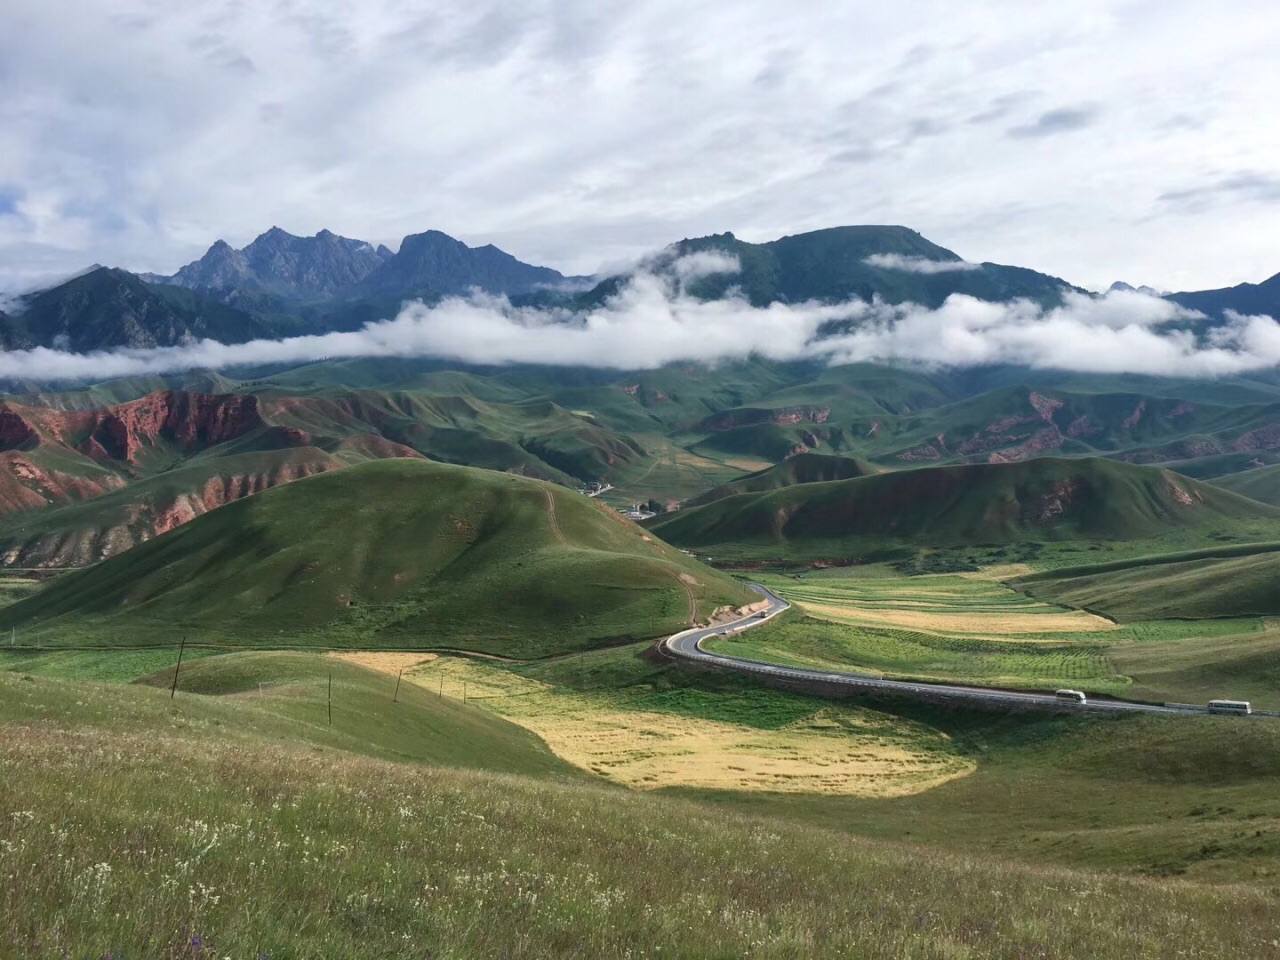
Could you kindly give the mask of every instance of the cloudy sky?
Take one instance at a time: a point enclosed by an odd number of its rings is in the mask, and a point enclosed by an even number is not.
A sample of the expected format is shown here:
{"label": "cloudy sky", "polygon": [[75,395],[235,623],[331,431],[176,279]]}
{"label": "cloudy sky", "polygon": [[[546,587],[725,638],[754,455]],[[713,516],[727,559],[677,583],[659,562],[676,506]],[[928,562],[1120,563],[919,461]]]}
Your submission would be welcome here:
{"label": "cloudy sky", "polygon": [[96,262],[169,273],[222,237],[239,247],[272,224],[307,235],[322,228],[395,246],[403,234],[433,228],[570,272],[590,272],[684,237],[729,230],[748,240],[849,223],[905,223],[968,259],[1023,264],[1095,288],[1119,279],[1177,290],[1260,280],[1280,271],[1280,4],[1227,0],[1210,8],[1190,0],[1032,4],[994,0],[947,2],[615,0],[435,0],[260,0],[3,0],[0,24],[0,285],[11,287]]}

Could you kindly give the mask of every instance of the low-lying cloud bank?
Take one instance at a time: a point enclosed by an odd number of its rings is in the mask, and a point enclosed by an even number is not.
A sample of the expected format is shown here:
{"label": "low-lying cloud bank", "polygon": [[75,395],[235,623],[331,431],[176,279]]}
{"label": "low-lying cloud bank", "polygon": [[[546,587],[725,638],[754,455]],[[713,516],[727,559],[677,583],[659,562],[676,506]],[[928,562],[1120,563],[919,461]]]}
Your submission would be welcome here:
{"label": "low-lying cloud bank", "polygon": [[863,263],[877,268],[896,270],[904,272],[929,275],[934,274],[975,271],[983,269],[981,264],[960,260],[933,260],[922,257],[889,253],[891,254],[874,254],[864,258]]}
{"label": "low-lying cloud bank", "polygon": [[1132,291],[1112,291],[1099,297],[1067,292],[1062,305],[1049,310],[1028,301],[992,303],[954,294],[938,309],[853,300],[835,305],[812,302],[754,307],[741,297],[702,302],[684,293],[691,276],[734,271],[736,264],[724,258],[699,256],[661,273],[639,272],[603,305],[586,313],[514,307],[504,298],[481,295],[448,299],[436,305],[407,304],[394,319],[368,324],[359,330],[229,345],[209,340],[183,346],[77,354],[44,348],[0,354],[0,378],[18,380],[99,380],[124,376],[263,364],[297,364],[319,360],[362,357],[432,357],[478,365],[524,363],[644,370],[679,361],[713,362],[759,356],[781,361],[809,359],[838,364],[865,361],[936,368],[1008,364],[1079,371],[1212,377],[1245,373],[1280,366],[1280,324],[1270,317],[1231,315],[1225,325],[1209,326],[1203,316],[1165,300]]}

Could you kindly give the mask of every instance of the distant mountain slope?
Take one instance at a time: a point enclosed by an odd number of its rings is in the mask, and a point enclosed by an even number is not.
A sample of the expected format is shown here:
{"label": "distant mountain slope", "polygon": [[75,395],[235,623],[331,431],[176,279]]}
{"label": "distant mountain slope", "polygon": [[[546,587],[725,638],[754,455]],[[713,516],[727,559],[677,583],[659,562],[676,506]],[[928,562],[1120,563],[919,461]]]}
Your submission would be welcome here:
{"label": "distant mountain slope", "polygon": [[405,237],[398,252],[383,263],[362,282],[362,290],[369,293],[396,296],[426,291],[438,294],[461,294],[474,287],[492,293],[510,294],[528,292],[543,286],[564,282],[565,277],[556,270],[524,263],[492,245],[473,248],[439,231],[431,231]]}
{"label": "distant mountain slope", "polygon": [[[1259,467],[1217,478],[1212,481],[1214,485],[1249,498],[1280,507],[1280,464],[1272,464],[1267,466]],[[1280,593],[1280,581],[1276,590]]]}
{"label": "distant mountain slope", "polygon": [[70,642],[87,635],[125,646],[172,640],[177,630],[195,639],[396,649],[454,646],[524,657],[554,654],[624,638],[659,636],[689,624],[694,603],[703,618],[718,606],[746,604],[756,599],[744,586],[654,539],[594,501],[544,482],[493,472],[412,460],[386,460],[312,477],[228,505],[93,567],[61,577],[33,598],[0,611],[0,628]]}
{"label": "distant mountain slope", "polygon": [[[871,299],[876,296],[890,303],[914,302],[937,308],[950,294],[962,294],[996,302],[1022,297],[1046,304],[1059,303],[1064,289],[1073,289],[1066,281],[1025,269],[994,264],[969,265],[953,252],[935,244],[909,228],[898,226],[845,226],[794,235],[759,244],[743,241],[729,233],[679,241],[654,262],[659,269],[675,258],[697,252],[719,251],[736,256],[742,267],[740,273],[715,275],[695,282],[689,290],[706,299],[718,298],[737,286],[753,304],[762,305],[777,301]],[[604,281],[588,298],[601,299],[617,288],[617,279]]]}
{"label": "distant mountain slope", "polygon": [[[953,402],[929,402],[926,393],[915,394],[927,404],[923,410],[907,404],[891,410],[854,390],[819,392],[794,389],[707,417],[700,426],[706,433],[693,449],[708,454],[720,452],[775,460],[810,448],[892,464],[1026,460],[1037,456],[1102,454],[1138,463],[1169,463],[1232,455],[1246,461],[1259,453],[1280,449],[1280,402],[1241,404],[1206,402],[1132,392],[1071,392],[1022,386],[999,388]],[[809,403],[774,407],[772,403],[811,396]],[[902,373],[902,383],[910,383],[914,374]],[[1222,388],[1229,401],[1232,388]],[[1034,373],[1023,371],[1034,382]]]}
{"label": "distant mountain slope", "polygon": [[792,486],[767,493],[739,495],[659,518],[650,529],[680,547],[755,544],[782,546],[789,552],[828,554],[842,548],[853,556],[898,544],[925,546],[962,546],[1048,540],[1135,540],[1189,530],[1203,535],[1280,532],[1280,510],[1158,468],[1137,466],[1096,458],[1081,459],[1040,459],[1021,462],[924,468],[840,481]]}
{"label": "distant mountain slope", "polygon": [[321,299],[345,294],[393,255],[384,247],[375,248],[367,242],[340,237],[324,229],[312,237],[295,236],[277,227],[273,227],[241,250],[235,250],[222,240],[217,241],[202,258],[180,269],[168,282],[191,289],[217,291],[224,294],[232,290],[263,291],[296,300]]}
{"label": "distant mountain slope", "polygon": [[208,337],[230,343],[271,336],[277,331],[268,321],[184,289],[147,283],[127,271],[103,267],[22,299],[21,309],[9,321],[13,331],[10,347],[48,346],[78,352],[106,349],[170,346]]}
{"label": "distant mountain slope", "polygon": [[683,505],[684,510],[740,494],[764,492],[800,484],[849,479],[879,473],[881,469],[865,461],[848,458],[807,453],[802,453],[770,468],[753,473],[715,488]]}
{"label": "distant mountain slope", "polygon": [[1190,619],[1280,615],[1280,549],[1239,556],[1204,556],[1172,562],[1175,558],[1148,558],[1128,564],[1108,564],[1093,568],[1074,568],[1014,580],[1014,586],[1036,597],[1069,606],[1086,607],[1122,621],[1186,618]]}
{"label": "distant mountain slope", "polygon": [[1258,284],[1243,283],[1233,287],[1201,291],[1191,291],[1169,294],[1167,298],[1189,308],[1201,311],[1211,317],[1220,317],[1225,311],[1230,310],[1247,315],[1265,315],[1280,318],[1280,273]]}
{"label": "distant mountain slope", "polygon": [[298,237],[275,226],[239,251],[219,239],[201,259],[185,266],[165,282],[215,295],[224,301],[254,305],[258,310],[288,310],[309,302],[362,299],[394,299],[409,296],[434,296],[464,293],[473,288],[500,294],[524,293],[566,280],[556,270],[524,263],[491,245],[474,248],[435,230],[405,237],[397,253],[323,230],[313,237]]}

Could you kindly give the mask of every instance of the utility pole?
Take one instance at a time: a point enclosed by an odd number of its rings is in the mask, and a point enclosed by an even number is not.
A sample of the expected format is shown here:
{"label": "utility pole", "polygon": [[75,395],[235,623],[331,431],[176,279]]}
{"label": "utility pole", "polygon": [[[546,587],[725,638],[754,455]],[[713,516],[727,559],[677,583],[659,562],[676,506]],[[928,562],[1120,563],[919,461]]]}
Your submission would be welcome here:
{"label": "utility pole", "polygon": [[398,672],[397,681],[395,689],[395,693],[393,697],[393,703],[398,703],[398,692],[400,685],[403,673],[403,668]]}
{"label": "utility pole", "polygon": [[332,726],[332,671],[330,668],[328,678],[328,724]]}
{"label": "utility pole", "polygon": [[182,662],[185,645],[185,635],[180,644],[179,654],[177,663],[175,667],[175,671],[171,691],[171,699],[175,698],[180,667]]}

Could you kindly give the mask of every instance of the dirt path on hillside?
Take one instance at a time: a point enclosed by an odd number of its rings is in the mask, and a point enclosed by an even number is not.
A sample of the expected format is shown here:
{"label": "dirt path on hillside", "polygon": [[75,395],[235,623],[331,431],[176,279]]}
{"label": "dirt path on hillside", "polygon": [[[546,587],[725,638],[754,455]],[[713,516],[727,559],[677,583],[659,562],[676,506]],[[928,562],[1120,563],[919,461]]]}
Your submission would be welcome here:
{"label": "dirt path on hillside", "polygon": [[555,536],[561,544],[567,545],[568,542],[561,529],[558,522],[554,497],[551,491],[544,489],[544,493],[546,498],[549,523]]}
{"label": "dirt path on hillside", "polygon": [[689,575],[672,572],[671,575],[677,582],[685,592],[688,602],[688,622],[692,625],[696,623],[697,611],[697,603],[695,595],[690,584],[686,579]]}

